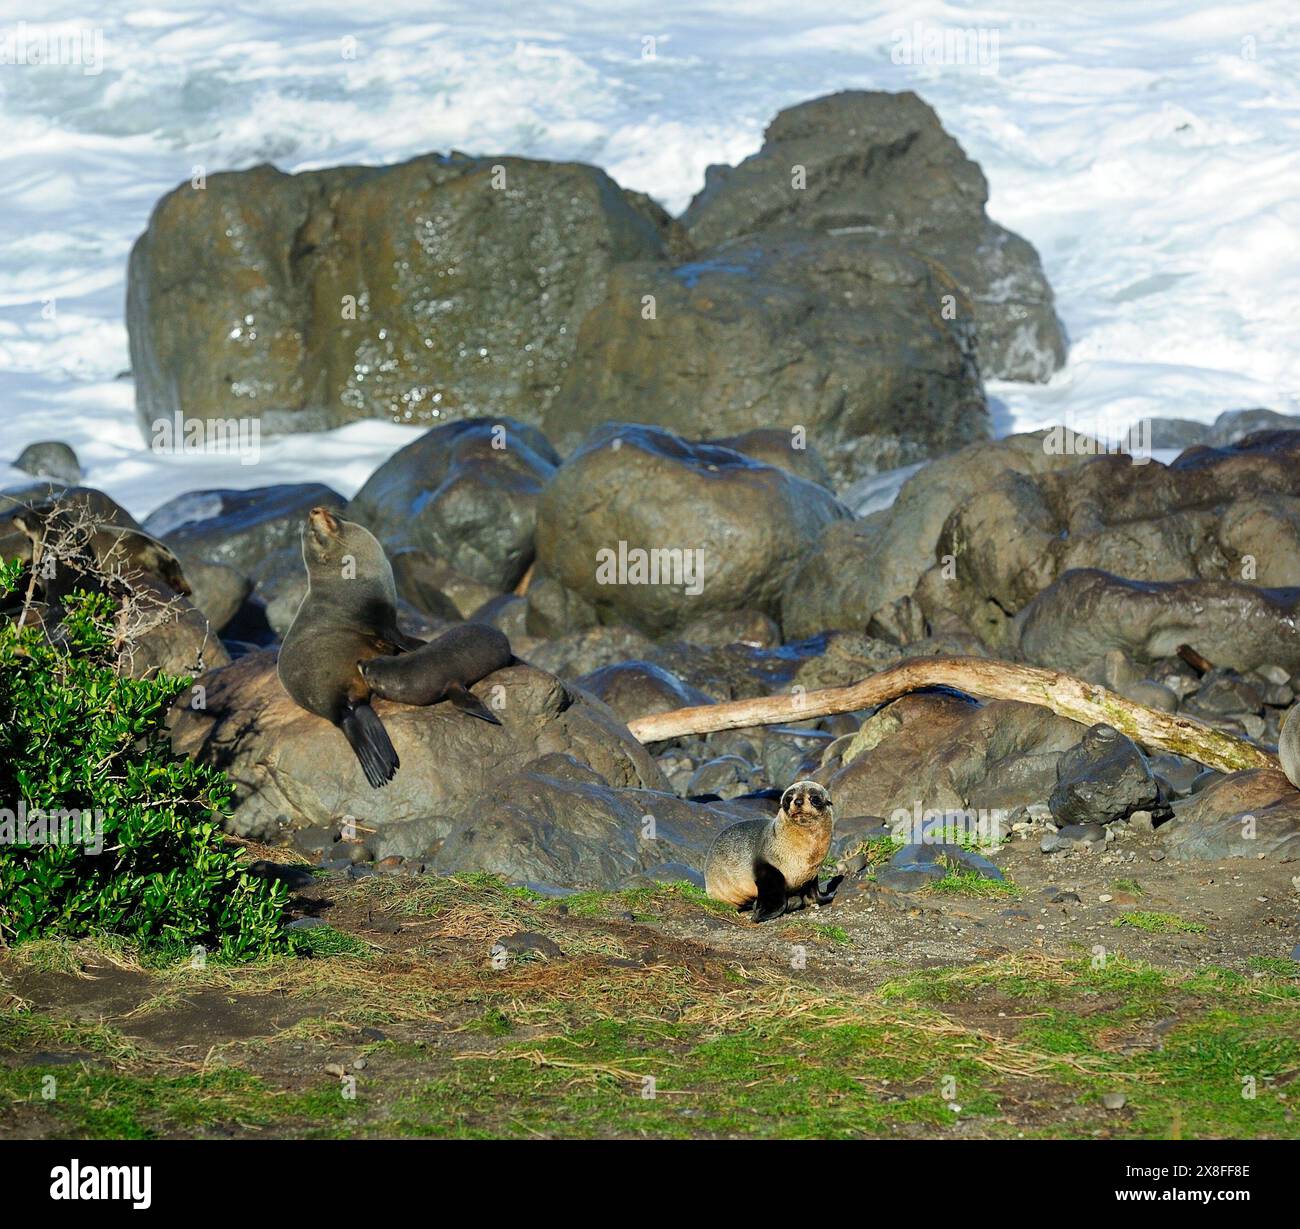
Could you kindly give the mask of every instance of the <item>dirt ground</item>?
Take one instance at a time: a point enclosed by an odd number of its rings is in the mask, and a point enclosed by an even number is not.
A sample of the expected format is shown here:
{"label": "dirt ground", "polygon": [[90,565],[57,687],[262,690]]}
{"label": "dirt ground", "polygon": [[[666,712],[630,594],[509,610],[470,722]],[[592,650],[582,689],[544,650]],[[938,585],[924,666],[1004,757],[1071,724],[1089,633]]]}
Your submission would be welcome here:
{"label": "dirt ground", "polygon": [[[153,966],[112,942],[38,942],[0,956],[0,1136],[32,1136],[629,1136],[910,1136],[1299,1137],[1300,983],[1297,865],[1261,861],[1197,864],[1163,861],[1157,837],[1128,834],[1104,853],[1043,856],[1034,841],[1014,841],[996,856],[1008,884],[953,880],[910,896],[877,889],[868,874],[844,882],[834,903],[758,926],[680,885],[546,900],[494,880],[319,876],[295,897],[295,912],[329,923],[310,931],[314,954],[239,967]],[[283,851],[250,849],[250,856],[284,857]]]}

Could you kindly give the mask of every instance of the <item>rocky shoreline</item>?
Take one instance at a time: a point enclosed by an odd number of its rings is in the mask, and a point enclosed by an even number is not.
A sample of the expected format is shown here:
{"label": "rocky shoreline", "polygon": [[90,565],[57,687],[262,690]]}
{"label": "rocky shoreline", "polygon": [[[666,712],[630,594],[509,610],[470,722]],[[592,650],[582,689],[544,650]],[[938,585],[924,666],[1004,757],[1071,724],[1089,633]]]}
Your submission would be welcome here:
{"label": "rocky shoreline", "polygon": [[[147,439],[161,417],[220,423],[254,414],[266,431],[308,430],[365,417],[429,424],[429,430],[378,468],[350,501],[325,482],[188,493],[137,522],[104,493],[83,487],[70,449],[38,444],[19,463],[37,478],[0,515],[0,554],[32,558],[19,507],[80,506],[96,524],[144,532],[175,554],[185,585],[147,576],[179,614],[146,634],[128,670],[193,675],[201,698],[173,714],[174,748],[225,770],[236,786],[231,834],[287,847],[348,875],[486,872],[550,893],[696,881],[711,837],[733,819],[771,813],[784,786],[808,776],[830,789],[839,816],[833,853],[839,873],[906,896],[957,866],[996,880],[996,841],[929,840],[926,816],[996,814],[1001,836],[1031,836],[1050,859],[1088,858],[1130,831],[1151,836],[1170,859],[1291,860],[1300,855],[1300,792],[1272,768],[1224,774],[1032,705],[927,690],[870,711],[639,744],[626,723],[676,708],[845,685],[911,657],[976,656],[1061,669],[1146,707],[1187,717],[1272,751],[1300,688],[1300,421],[1263,410],[1227,413],[1212,429],[1177,421],[1147,425],[1153,447],[1182,450],[1169,465],[1063,429],[992,440],[982,377],[1047,380],[1067,345],[1034,249],[987,219],[985,178],[917,96],[849,92],[795,106],[774,119],[761,151],[735,168],[717,168],[680,220],[591,167],[455,154],[286,176],[270,167],[211,176],[165,197],[132,254],[128,311],[140,423]],[[403,631],[422,638],[465,620],[499,627],[522,660],[475,685],[502,725],[464,720],[451,709],[377,705],[403,763],[391,787],[371,791],[331,725],[293,706],[275,676],[275,653],[306,590],[298,533],[310,508],[327,507],[371,529],[393,562]],[[895,502],[865,511],[876,475],[911,466]],[[884,839],[899,843],[885,866],[864,851]]]}

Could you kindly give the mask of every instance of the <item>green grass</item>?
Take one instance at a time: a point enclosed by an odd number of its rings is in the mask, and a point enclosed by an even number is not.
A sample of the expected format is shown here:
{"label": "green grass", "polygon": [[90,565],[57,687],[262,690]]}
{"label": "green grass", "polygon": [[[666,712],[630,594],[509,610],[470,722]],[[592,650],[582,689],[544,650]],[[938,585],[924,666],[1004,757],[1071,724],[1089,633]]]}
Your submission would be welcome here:
{"label": "green grass", "polygon": [[[950,1134],[1007,1136],[1108,1135],[1130,1138],[1300,1136],[1288,1093],[1300,1071],[1300,986],[1293,961],[1255,961],[1246,974],[1209,965],[1187,974],[1119,957],[1058,960],[1031,951],[947,968],[910,970],[875,988],[817,984],[817,973],[756,957],[733,963],[716,954],[683,960],[661,948],[653,960],[610,959],[621,950],[589,921],[631,909],[687,916],[703,902],[698,891],[677,885],[583,896],[568,917],[487,877],[474,883],[415,882],[403,891],[364,880],[344,890],[432,927],[442,937],[409,952],[358,951],[334,939],[312,959],[279,958],[244,967],[150,969],[139,993],[150,1010],[97,1023],[31,1009],[14,996],[0,1014],[0,1118],[13,1117],[23,1131],[98,1137],[212,1134],[330,1137],[757,1137],[846,1138]],[[158,1053],[129,1035],[135,1020],[158,1021],[170,996],[213,988],[268,1004],[267,1035],[240,1041],[205,1035],[192,1052]],[[498,922],[553,932],[566,956],[494,969],[484,957]],[[84,945],[55,944],[0,955],[0,970],[75,976],[83,964],[105,963]],[[839,947],[851,942],[845,929],[795,914],[788,924]],[[324,1067],[366,1056],[352,1101]],[[1117,1090],[1128,1099],[1122,1111],[1106,1111],[1100,1098]],[[44,1051],[85,1057],[55,1066],[37,1057]],[[41,1098],[47,1076],[58,1082],[54,1101]],[[368,1040],[360,1028],[380,1025],[385,1038]]]}
{"label": "green grass", "polygon": [[1181,933],[1198,934],[1206,932],[1206,926],[1201,923],[1187,921],[1173,914],[1154,911],[1131,911],[1116,917],[1111,924],[1116,927],[1129,927],[1149,933]]}
{"label": "green grass", "polygon": [[1115,890],[1125,892],[1139,896],[1145,895],[1144,890],[1137,880],[1129,878],[1122,878],[1114,880],[1111,886]]}
{"label": "green grass", "polygon": [[926,890],[933,893],[981,898],[997,898],[1014,899],[1020,897],[1020,890],[1011,880],[992,880],[963,865],[949,862],[947,872],[943,878],[935,880]]}

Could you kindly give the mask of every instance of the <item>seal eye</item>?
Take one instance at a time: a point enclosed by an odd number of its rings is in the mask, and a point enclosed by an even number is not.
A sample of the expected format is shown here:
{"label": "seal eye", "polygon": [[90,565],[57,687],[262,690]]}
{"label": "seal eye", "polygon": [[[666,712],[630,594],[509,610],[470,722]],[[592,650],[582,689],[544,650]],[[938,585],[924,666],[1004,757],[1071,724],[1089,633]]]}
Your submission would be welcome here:
{"label": "seal eye", "polygon": [[792,789],[786,791],[782,798],[781,809],[788,813],[791,811],[794,799],[794,791]]}

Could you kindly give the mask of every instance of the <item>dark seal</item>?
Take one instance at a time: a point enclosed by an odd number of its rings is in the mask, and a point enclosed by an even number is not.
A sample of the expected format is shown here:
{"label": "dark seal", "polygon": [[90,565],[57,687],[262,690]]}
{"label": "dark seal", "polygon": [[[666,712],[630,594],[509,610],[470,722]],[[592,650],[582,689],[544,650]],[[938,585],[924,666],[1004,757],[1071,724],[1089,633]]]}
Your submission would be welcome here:
{"label": "dark seal", "polygon": [[367,660],[421,647],[423,642],[403,634],[397,627],[395,585],[391,567],[378,540],[364,526],[338,519],[330,510],[319,506],[309,513],[302,535],[302,550],[310,585],[279,652],[278,673],[283,687],[299,706],[337,725],[353,749],[371,787],[382,788],[395,774],[400,762],[385,727],[370,704],[371,689],[358,666]]}
{"label": "dark seal", "polygon": [[361,663],[361,672],[373,695],[405,704],[423,706],[449,700],[464,712],[495,724],[501,724],[490,709],[468,690],[472,684],[515,661],[508,639],[501,631],[489,625],[470,623],[452,628],[415,651],[393,656],[371,658]]}

